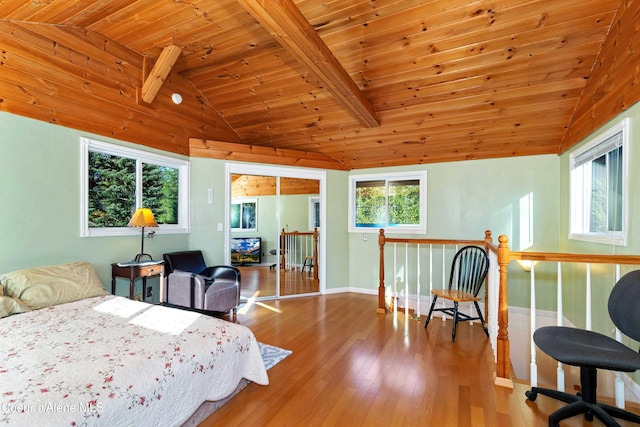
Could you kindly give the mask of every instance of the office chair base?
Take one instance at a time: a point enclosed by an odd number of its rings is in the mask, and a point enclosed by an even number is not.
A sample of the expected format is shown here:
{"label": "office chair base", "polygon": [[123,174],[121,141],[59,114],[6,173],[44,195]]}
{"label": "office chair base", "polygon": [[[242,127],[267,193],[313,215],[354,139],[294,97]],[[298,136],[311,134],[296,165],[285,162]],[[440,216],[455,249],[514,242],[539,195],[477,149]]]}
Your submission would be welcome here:
{"label": "office chair base", "polygon": [[538,394],[544,395],[569,404],[549,415],[548,423],[549,427],[558,427],[560,421],[567,419],[580,414],[584,414],[586,421],[593,421],[594,416],[600,420],[606,427],[620,427],[620,425],[613,417],[640,424],[640,416],[634,414],[619,408],[598,402],[588,402],[580,395],[575,395],[551,389],[533,387],[524,394],[531,401],[535,401]]}

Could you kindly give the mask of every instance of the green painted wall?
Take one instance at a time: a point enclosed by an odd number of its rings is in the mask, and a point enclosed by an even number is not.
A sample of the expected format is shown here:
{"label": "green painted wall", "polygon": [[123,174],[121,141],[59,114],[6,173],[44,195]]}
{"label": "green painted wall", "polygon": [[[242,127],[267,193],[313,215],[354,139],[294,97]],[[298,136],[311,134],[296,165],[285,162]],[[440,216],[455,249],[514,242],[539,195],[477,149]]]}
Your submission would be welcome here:
{"label": "green painted wall", "polygon": [[[76,261],[87,261],[93,264],[103,284],[107,289],[111,289],[111,263],[132,259],[140,250],[140,236],[106,237],[80,237],[80,137],[85,136],[108,142],[132,145],[67,128],[33,120],[6,113],[0,113],[0,233],[2,240],[0,247],[0,273],[30,267]],[[145,240],[145,251],[157,258],[165,252],[187,248],[189,244],[189,234],[165,235],[156,234],[155,238]],[[128,287],[118,285],[118,294],[128,292]]]}
{"label": "green painted wall", "polygon": [[[0,175],[2,179],[0,194],[3,221],[0,230],[4,243],[0,248],[0,272],[31,266],[57,263],[82,259],[93,263],[106,287],[110,280],[110,262],[131,258],[139,250],[139,238],[135,236],[80,238],[79,233],[80,136],[126,145],[131,144],[0,112]],[[428,237],[462,238],[473,237],[482,238],[485,228],[491,229],[495,241],[499,234],[508,234],[514,249],[518,248],[519,198],[532,191],[534,199],[534,250],[556,251],[572,249],[575,243],[566,241],[567,205],[558,201],[567,199],[567,157],[549,155],[448,163],[408,167],[359,170],[351,174],[424,169],[428,171]],[[375,292],[378,282],[378,270],[371,265],[378,257],[377,234],[372,233],[365,242],[361,233],[347,233],[348,172],[327,171],[327,289],[359,288]],[[202,247],[208,262],[217,263],[224,261],[223,245],[224,231],[218,231],[218,224],[224,224],[225,161],[192,158],[191,203],[192,233],[187,235],[158,235],[145,243],[145,248],[156,257],[167,251]],[[521,288],[515,271],[510,287],[512,302],[528,306],[528,292]],[[207,201],[209,188],[213,189],[214,199],[212,205]],[[632,217],[631,233],[639,227]],[[624,250],[637,253],[637,245]],[[637,116],[637,107],[627,113]]]}
{"label": "green painted wall", "polygon": [[[519,251],[519,214],[520,198],[533,192],[534,213],[533,217],[534,243],[530,250],[558,251],[558,157],[554,155],[535,156],[445,163],[412,167],[370,169],[355,171],[351,174],[427,170],[427,234],[423,236],[405,236],[412,237],[463,239],[474,238],[483,239],[485,230],[490,229],[495,243],[501,233],[509,236],[511,247]],[[370,267],[373,260],[379,257],[377,233],[369,233],[365,242],[364,233],[350,233],[349,282],[352,287],[375,290],[378,284],[378,270]],[[524,272],[513,266],[510,287],[510,303],[518,305],[528,305],[528,294],[520,284],[525,277]],[[442,277],[439,270],[433,273],[436,278]],[[429,294],[423,284],[422,294]],[[389,278],[385,278],[386,284],[390,284]],[[424,281],[426,273],[421,273]]]}

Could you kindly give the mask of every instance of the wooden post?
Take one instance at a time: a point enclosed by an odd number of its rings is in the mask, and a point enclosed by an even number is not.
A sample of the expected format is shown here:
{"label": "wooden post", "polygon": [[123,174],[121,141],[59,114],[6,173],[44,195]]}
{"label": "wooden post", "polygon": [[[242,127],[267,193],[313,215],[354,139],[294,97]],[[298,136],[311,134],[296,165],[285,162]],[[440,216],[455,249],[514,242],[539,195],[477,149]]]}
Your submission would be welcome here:
{"label": "wooden post", "polygon": [[498,258],[500,278],[499,285],[498,320],[497,352],[496,379],[496,383],[500,385],[507,385],[511,383],[510,368],[510,344],[508,334],[508,283],[507,279],[508,273],[508,266],[510,262],[510,249],[508,245],[508,237],[505,235],[500,235],[498,239],[499,243],[498,248]]}
{"label": "wooden post", "polygon": [[384,267],[384,252],[385,240],[384,229],[380,229],[378,241],[380,250],[379,261],[379,277],[378,300],[378,304],[377,313],[382,314],[386,314],[387,310],[385,300],[385,287],[384,276],[385,272]]}

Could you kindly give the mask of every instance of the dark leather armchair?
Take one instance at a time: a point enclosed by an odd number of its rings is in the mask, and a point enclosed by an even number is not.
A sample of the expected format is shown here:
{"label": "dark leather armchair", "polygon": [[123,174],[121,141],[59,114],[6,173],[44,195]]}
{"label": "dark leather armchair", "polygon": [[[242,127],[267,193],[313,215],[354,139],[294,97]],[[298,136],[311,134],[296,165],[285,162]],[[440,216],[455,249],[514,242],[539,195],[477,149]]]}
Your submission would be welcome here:
{"label": "dark leather armchair", "polygon": [[167,253],[163,255],[167,277],[167,294],[165,300],[168,304],[191,308],[198,310],[214,312],[223,312],[230,311],[234,317],[240,302],[241,278],[240,271],[235,267],[223,265],[217,266],[206,266],[202,252],[197,250]]}

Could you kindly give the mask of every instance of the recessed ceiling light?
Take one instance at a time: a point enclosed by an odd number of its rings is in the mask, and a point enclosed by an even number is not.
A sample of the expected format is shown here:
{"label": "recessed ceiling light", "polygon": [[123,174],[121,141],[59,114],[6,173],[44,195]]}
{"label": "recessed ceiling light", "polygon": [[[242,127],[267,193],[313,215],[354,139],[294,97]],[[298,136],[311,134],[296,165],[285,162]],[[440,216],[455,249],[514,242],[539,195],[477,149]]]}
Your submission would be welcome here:
{"label": "recessed ceiling light", "polygon": [[181,95],[178,93],[173,93],[171,96],[171,98],[174,104],[178,105],[182,103],[183,99]]}

